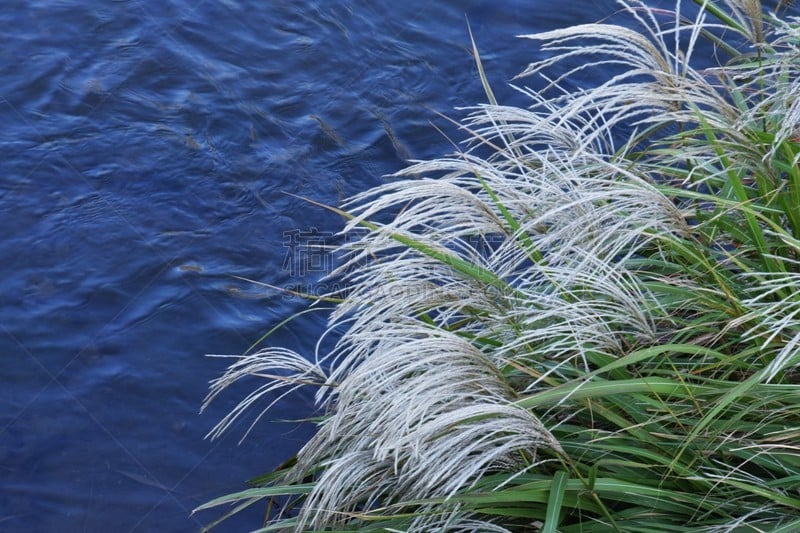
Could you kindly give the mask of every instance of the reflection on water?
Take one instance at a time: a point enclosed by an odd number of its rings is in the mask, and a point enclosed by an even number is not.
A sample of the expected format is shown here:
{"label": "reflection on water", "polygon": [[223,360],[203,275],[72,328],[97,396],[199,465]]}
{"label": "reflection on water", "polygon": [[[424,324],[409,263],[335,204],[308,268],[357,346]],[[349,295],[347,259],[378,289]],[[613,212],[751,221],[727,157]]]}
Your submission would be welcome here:
{"label": "reflection on water", "polygon": [[[303,301],[234,277],[259,280],[272,285],[314,287],[322,271],[305,272],[301,279],[284,268],[287,232],[316,228],[334,232],[342,224],[335,217],[284,192],[334,204],[343,197],[381,182],[381,176],[401,168],[404,159],[432,157],[451,148],[429,124],[430,119],[453,133],[435,114],[483,100],[470,58],[464,14],[468,15],[499,98],[519,98],[502,85],[532,58],[533,46],[514,43],[513,35],[582,20],[597,20],[611,9],[612,1],[568,4],[544,12],[528,2],[262,2],[48,1],[10,2],[0,14],[0,145],[4,157],[0,182],[0,529],[4,531],[193,531],[214,516],[189,517],[190,509],[213,497],[242,488],[245,480],[275,466],[302,445],[312,429],[294,422],[263,423],[238,447],[244,424],[217,443],[202,438],[248,388],[234,389],[202,416],[196,415],[209,381],[221,373],[223,361],[203,357],[207,353],[242,353],[275,323],[306,306]],[[308,313],[277,334],[273,342],[309,353],[324,323],[324,314]],[[272,412],[275,419],[296,419],[310,414],[311,397],[299,395]],[[238,526],[253,526],[262,511],[257,509]]]}

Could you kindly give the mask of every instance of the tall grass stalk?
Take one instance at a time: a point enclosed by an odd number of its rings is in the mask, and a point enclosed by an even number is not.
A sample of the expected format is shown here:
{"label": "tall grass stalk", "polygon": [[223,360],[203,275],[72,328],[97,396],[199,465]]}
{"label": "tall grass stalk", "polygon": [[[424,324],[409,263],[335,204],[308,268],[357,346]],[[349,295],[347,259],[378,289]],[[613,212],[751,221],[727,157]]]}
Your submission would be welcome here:
{"label": "tall grass stalk", "polygon": [[[211,434],[217,436],[248,409],[301,386],[315,386],[324,417],[311,441],[280,470],[255,480],[254,487],[201,506],[232,505],[230,513],[266,499],[271,509],[261,531],[632,531],[800,531],[800,19],[775,17],[754,0],[678,2],[673,13],[630,0],[620,2],[629,24],[590,24],[525,36],[550,54],[526,68],[514,86],[530,100],[524,109],[492,103],[471,108],[460,126],[468,139],[458,154],[415,163],[388,183],[354,197],[342,208],[348,219],[344,232],[359,234],[340,250],[346,260],[333,275],[350,288],[333,312],[330,328],[345,331],[331,352],[301,355],[275,346],[238,359],[212,386],[208,401],[245,375],[265,379]],[[579,86],[585,69],[607,77],[597,86]],[[714,49],[715,65],[702,50]]]}

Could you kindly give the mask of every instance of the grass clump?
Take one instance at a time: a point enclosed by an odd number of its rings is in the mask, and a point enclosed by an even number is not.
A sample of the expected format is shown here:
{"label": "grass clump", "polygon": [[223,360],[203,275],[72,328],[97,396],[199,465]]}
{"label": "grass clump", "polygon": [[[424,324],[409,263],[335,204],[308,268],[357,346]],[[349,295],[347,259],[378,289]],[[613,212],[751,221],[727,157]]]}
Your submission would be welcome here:
{"label": "grass clump", "polygon": [[[345,330],[333,351],[309,359],[274,347],[239,359],[213,384],[209,400],[245,375],[267,378],[218,428],[222,432],[245,408],[278,389],[315,385],[326,414],[312,440],[284,467],[255,481],[254,487],[202,506],[235,504],[231,513],[267,498],[271,507],[262,531],[631,531],[799,531],[800,519],[800,20],[767,13],[757,0],[701,1],[669,11],[630,0],[620,2],[630,25],[590,24],[532,35],[552,55],[529,66],[519,78],[545,77],[544,90],[516,87],[531,100],[527,109],[491,103],[472,109],[461,125],[469,140],[458,154],[412,165],[396,180],[355,197],[346,206],[347,232],[366,231],[342,250],[348,259],[336,273],[351,288],[332,316],[331,327]],[[608,76],[602,85],[581,88],[569,85],[583,69],[599,69]],[[695,57],[702,43],[715,57]]]}

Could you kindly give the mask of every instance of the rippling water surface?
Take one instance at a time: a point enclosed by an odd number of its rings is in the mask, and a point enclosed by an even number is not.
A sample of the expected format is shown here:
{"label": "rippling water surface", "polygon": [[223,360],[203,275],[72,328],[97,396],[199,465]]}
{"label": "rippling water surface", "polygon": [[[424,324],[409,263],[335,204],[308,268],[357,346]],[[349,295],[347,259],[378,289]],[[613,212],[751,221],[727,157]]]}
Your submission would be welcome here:
{"label": "rippling water surface", "polygon": [[[239,446],[250,419],[216,442],[203,437],[253,384],[230,391],[202,415],[197,415],[209,381],[219,375],[227,361],[204,357],[209,353],[238,354],[285,317],[306,307],[304,302],[239,279],[312,289],[328,264],[296,255],[298,240],[339,230],[342,221],[292,194],[336,205],[341,198],[379,183],[407,159],[440,156],[452,148],[428,121],[454,132],[435,112],[458,116],[452,109],[485,100],[468,52],[467,15],[501,101],[519,101],[504,84],[536,55],[535,43],[516,41],[513,35],[598,19],[614,10],[611,0],[572,2],[478,1],[336,2],[31,0],[5,3],[0,15],[0,402],[0,531],[194,531],[216,518],[216,513],[189,514],[196,505],[241,488],[249,477],[270,470],[297,450],[312,430],[297,422],[261,422]],[[325,317],[312,312],[274,335],[274,342],[310,354]],[[297,419],[311,414],[311,396],[298,395],[274,409],[271,419]],[[223,531],[256,526],[262,509],[222,526]]]}

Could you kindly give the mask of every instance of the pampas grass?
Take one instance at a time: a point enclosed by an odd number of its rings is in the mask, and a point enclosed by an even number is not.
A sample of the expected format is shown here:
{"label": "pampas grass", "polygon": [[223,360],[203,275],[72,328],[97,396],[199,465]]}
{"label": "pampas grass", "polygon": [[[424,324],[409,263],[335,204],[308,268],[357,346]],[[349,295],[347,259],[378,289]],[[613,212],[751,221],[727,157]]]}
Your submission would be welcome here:
{"label": "pampas grass", "polygon": [[[551,54],[523,71],[515,87],[531,100],[526,109],[494,103],[469,109],[461,127],[468,140],[460,153],[414,164],[389,183],[352,198],[340,211],[348,220],[344,232],[360,235],[341,248],[342,266],[332,275],[349,290],[331,317],[331,330],[344,331],[333,350],[305,357],[275,346],[240,358],[213,384],[207,402],[240,378],[256,376],[266,381],[214,428],[215,437],[256,404],[263,411],[298,386],[313,386],[325,415],[316,434],[295,459],[248,490],[218,498],[200,509],[233,503],[232,513],[266,498],[272,509],[261,531],[795,531],[800,529],[800,101],[800,19],[779,19],[753,0],[696,1],[692,10],[678,2],[672,13],[633,0],[620,2],[630,25],[590,24],[527,36]],[[586,68],[613,72],[602,84],[569,92],[564,85]],[[720,64],[702,69],[693,67],[700,42],[713,44]],[[523,85],[533,76],[545,81],[542,90]]]}

